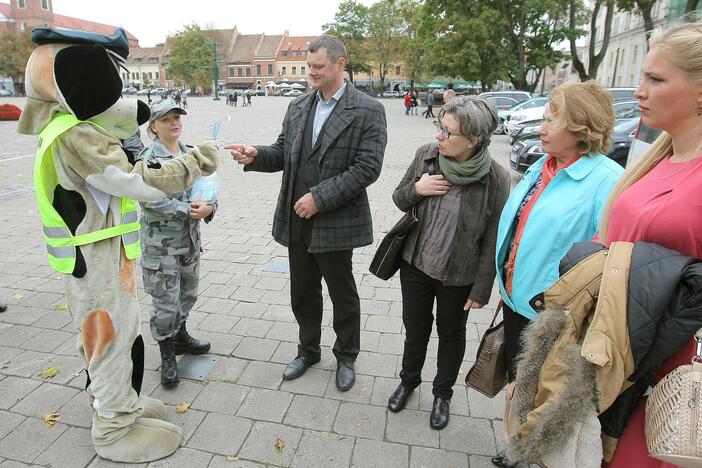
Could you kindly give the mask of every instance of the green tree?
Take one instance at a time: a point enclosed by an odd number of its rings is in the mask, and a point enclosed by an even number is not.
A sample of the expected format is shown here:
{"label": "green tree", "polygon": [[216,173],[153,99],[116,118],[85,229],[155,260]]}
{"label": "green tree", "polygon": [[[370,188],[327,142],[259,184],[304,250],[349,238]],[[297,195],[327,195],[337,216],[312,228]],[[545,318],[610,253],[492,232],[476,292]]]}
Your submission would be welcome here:
{"label": "green tree", "polygon": [[484,92],[495,81],[508,78],[509,62],[514,66],[514,60],[504,33],[505,25],[501,14],[482,0],[427,0],[423,7],[423,12],[420,30],[420,34],[424,39],[431,71],[437,74],[458,77],[468,80],[480,81]]}
{"label": "green tree", "polygon": [[399,48],[400,56],[405,64],[406,76],[410,82],[410,86],[413,90],[415,82],[426,68],[425,45],[420,29],[423,25],[421,20],[424,11],[422,3],[417,0],[400,0],[398,4],[398,11],[399,15],[402,20],[402,31],[399,39]]}
{"label": "green tree", "polygon": [[369,72],[371,68],[369,64],[369,56],[368,49],[366,45],[366,36],[368,28],[368,8],[362,4],[358,3],[353,0],[346,0],[339,4],[334,22],[322,25],[322,28],[325,34],[334,35],[343,41],[347,49],[346,71],[348,72],[350,81],[354,82],[354,73],[361,72]]}
{"label": "green tree", "polygon": [[619,10],[632,11],[636,14],[641,16],[644,22],[644,27],[647,51],[649,48],[649,41],[654,29],[654,24],[652,16],[652,11],[655,4],[658,0],[619,0],[618,4]]}
{"label": "green tree", "polygon": [[28,60],[34,48],[34,45],[31,40],[31,30],[17,34],[7,31],[0,33],[0,71],[0,75],[11,77],[15,83],[16,91],[20,91],[23,89],[25,69]]}
{"label": "green tree", "polygon": [[402,20],[394,0],[381,0],[369,7],[367,47],[370,49],[370,56],[379,73],[380,83],[380,88],[384,89],[385,83],[385,79],[392,64],[400,58],[400,46],[402,30]]}
{"label": "green tree", "polygon": [[554,48],[553,45],[565,40],[570,30],[568,20],[568,0],[491,0],[490,3],[501,13],[504,20],[506,37],[511,46],[513,56],[516,60],[516,67],[512,66],[508,71],[511,80],[516,88],[531,91],[535,88],[545,67],[555,64],[563,57],[562,53]]}
{"label": "green tree", "polygon": [[172,77],[185,83],[189,86],[197,85],[202,89],[206,88],[207,83],[212,79],[212,40],[206,36],[197,24],[187,26],[174,36],[169,38],[167,42],[170,46],[170,54],[168,68],[168,74]]}

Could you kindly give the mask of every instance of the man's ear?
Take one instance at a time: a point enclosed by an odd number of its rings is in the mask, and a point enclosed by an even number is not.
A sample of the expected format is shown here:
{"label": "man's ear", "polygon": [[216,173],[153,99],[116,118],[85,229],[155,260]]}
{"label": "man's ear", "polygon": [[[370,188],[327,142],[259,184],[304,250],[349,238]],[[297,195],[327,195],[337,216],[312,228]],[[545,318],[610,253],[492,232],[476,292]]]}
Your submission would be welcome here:
{"label": "man's ear", "polygon": [[148,105],[139,99],[137,102],[137,120],[139,127],[145,123],[149,121],[150,115],[150,109]]}
{"label": "man's ear", "polygon": [[59,51],[55,57],[54,72],[58,89],[70,111],[80,120],[86,120],[105,111],[120,99],[122,84],[117,67],[102,45],[75,45]]}

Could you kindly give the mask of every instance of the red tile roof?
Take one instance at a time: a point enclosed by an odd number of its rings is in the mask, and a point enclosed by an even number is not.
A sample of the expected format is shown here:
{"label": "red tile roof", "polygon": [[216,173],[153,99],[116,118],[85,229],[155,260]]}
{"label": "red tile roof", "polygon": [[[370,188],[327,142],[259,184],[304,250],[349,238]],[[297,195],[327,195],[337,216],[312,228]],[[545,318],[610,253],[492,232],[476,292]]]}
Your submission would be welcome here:
{"label": "red tile roof", "polygon": [[[112,35],[117,27],[110,25],[66,16],[62,15],[54,14],[54,27],[96,32],[101,34]],[[138,47],[138,39],[133,35],[127,31],[127,36],[131,47]]]}
{"label": "red tile roof", "polygon": [[0,14],[5,15],[3,16],[9,17],[11,9],[11,8],[10,4],[0,3]]}
{"label": "red tile roof", "polygon": [[[295,51],[299,52],[308,50],[309,43],[316,39],[319,36],[288,36],[283,38],[277,56],[278,60],[302,60],[306,59],[298,54],[296,57],[292,57],[290,52]],[[282,51],[288,51],[287,56],[282,56]]]}

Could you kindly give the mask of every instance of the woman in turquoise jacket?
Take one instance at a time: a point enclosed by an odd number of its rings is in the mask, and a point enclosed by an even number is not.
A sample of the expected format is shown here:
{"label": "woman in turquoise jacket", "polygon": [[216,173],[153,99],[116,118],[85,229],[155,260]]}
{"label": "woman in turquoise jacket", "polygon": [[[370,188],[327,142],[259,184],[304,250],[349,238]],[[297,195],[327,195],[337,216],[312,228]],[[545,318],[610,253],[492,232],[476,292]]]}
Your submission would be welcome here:
{"label": "woman in turquoise jacket", "polygon": [[[597,233],[601,212],[623,168],[603,154],[610,145],[615,116],[611,97],[594,81],[583,83],[565,83],[552,91],[544,113],[544,122],[539,131],[545,156],[531,166],[513,190],[502,212],[497,233],[496,262],[498,283],[503,302],[505,340],[509,381],[514,381],[516,374],[515,358],[520,352],[522,329],[537,315],[530,302],[534,296],[548,289],[559,277],[559,262],[574,243],[592,239]],[[512,466],[501,455],[492,460],[499,466]]]}

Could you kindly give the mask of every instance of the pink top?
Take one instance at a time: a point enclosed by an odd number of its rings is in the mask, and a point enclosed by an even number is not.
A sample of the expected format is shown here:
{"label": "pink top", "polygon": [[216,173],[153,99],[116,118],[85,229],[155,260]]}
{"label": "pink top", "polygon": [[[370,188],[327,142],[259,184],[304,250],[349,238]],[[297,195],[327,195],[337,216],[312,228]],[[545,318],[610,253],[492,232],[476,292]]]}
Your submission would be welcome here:
{"label": "pink top", "polygon": [[687,255],[702,259],[702,157],[681,163],[673,163],[666,157],[648,173],[622,193],[612,207],[606,245],[616,241],[644,241],[661,245]]}

